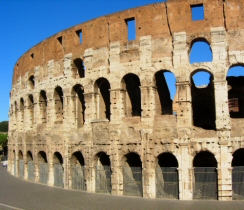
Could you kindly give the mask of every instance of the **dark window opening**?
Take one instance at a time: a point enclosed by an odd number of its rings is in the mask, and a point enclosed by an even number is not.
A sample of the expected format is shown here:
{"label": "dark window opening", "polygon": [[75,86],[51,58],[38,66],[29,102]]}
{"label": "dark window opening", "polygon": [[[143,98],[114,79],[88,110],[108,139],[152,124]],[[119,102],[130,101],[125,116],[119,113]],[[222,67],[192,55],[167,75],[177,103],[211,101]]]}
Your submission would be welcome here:
{"label": "dark window opening", "polygon": [[244,118],[244,68],[241,66],[233,66],[229,71],[226,78],[228,86],[228,99],[229,113],[231,118]]}
{"label": "dark window opening", "polygon": [[34,53],[32,53],[31,56],[31,58],[34,58]]}
{"label": "dark window opening", "polygon": [[31,152],[29,150],[27,153],[27,160],[29,161],[33,161],[33,156]]}
{"label": "dark window opening", "polygon": [[62,40],[63,42],[62,37],[63,36],[61,36],[57,38],[58,42],[62,45]]}
{"label": "dark window opening", "polygon": [[42,123],[46,123],[47,119],[47,98],[46,93],[43,89],[42,91],[41,89],[39,99],[39,103],[41,115],[41,121]]}
{"label": "dark window opening", "polygon": [[35,77],[33,75],[29,77],[29,84],[31,89],[33,89],[35,86]]}
{"label": "dark window opening", "polygon": [[161,167],[176,167],[177,169],[178,165],[178,162],[176,158],[172,153],[167,152],[160,154],[158,157],[158,165]]}
{"label": "dark window opening", "polygon": [[42,162],[47,163],[47,157],[45,152],[44,151],[40,151],[38,154],[38,162]]}
{"label": "dark window opening", "polygon": [[55,152],[54,154],[53,161],[54,164],[63,164],[63,160],[62,156],[59,152]]}
{"label": "dark window opening", "polygon": [[131,116],[141,116],[141,100],[140,81],[138,76],[134,74],[129,74],[125,75],[122,81],[122,85],[125,85],[126,93],[125,97],[124,98],[125,108],[125,112],[126,116],[130,117]]}
{"label": "dark window opening", "polygon": [[75,65],[73,69],[73,77],[76,78],[77,72],[80,78],[84,78],[85,76],[85,68],[83,62],[83,60],[79,58],[78,58],[74,60],[74,65]]}
{"label": "dark window opening", "polygon": [[198,153],[197,153],[195,157],[194,158],[193,163],[193,167],[213,167],[217,168],[217,161],[213,154],[207,151],[202,151]]}
{"label": "dark window opening", "polygon": [[203,4],[199,4],[195,5],[191,5],[191,11],[192,17],[192,21],[204,20],[204,8]]}
{"label": "dark window opening", "polygon": [[79,39],[79,43],[82,44],[83,37],[82,36],[82,30],[77,30],[76,33]]}
{"label": "dark window opening", "polygon": [[127,27],[127,37],[129,41],[137,39],[136,38],[136,22],[134,18],[130,18],[125,20]]}
{"label": "dark window opening", "polygon": [[73,91],[72,95],[78,97],[74,97],[73,100],[73,107],[74,117],[78,128],[82,127],[85,121],[85,109],[86,109],[85,105],[84,94],[84,90],[82,86],[78,84],[73,87]]}
{"label": "dark window opening", "polygon": [[[191,80],[191,84],[192,82],[191,89],[192,100],[193,116],[193,122],[194,126],[200,127],[204,129],[211,130],[215,130],[216,128],[215,122],[216,118],[215,109],[215,96],[214,91],[213,76],[206,72],[209,76],[209,82],[210,83],[199,86],[196,85],[197,81],[194,78],[194,74]],[[199,70],[201,71],[196,73],[196,74],[200,74],[204,70]]]}
{"label": "dark window opening", "polygon": [[81,152],[78,151],[74,153],[73,154],[71,158],[71,165],[77,165],[84,166],[85,164],[84,158]]}
{"label": "dark window opening", "polygon": [[96,82],[95,85],[97,88],[97,93],[100,94],[99,101],[99,110],[96,111],[99,112],[98,117],[98,118],[102,119],[107,118],[109,121],[110,119],[110,114],[111,116],[110,109],[110,90],[110,85],[107,79],[103,78],[99,78]]}
{"label": "dark window opening", "polygon": [[155,104],[156,102],[156,113],[159,114],[165,115],[170,114],[170,115],[173,114],[173,103],[174,97],[176,90],[175,83],[175,79],[174,75],[170,72],[162,71],[160,71],[155,74],[155,75],[157,91],[156,99]]}
{"label": "dark window opening", "polygon": [[63,92],[61,87],[59,86],[58,85],[55,89],[54,93],[55,107],[56,117],[56,121],[60,121],[61,120],[62,122],[63,118]]}

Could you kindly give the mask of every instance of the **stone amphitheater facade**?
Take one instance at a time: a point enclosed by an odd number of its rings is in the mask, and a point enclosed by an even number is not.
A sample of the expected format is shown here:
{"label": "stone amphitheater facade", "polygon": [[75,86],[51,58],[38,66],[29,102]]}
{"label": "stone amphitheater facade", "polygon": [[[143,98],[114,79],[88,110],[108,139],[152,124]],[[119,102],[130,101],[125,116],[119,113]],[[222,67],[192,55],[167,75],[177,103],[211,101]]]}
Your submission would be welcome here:
{"label": "stone amphitheater facade", "polygon": [[[244,199],[243,169],[244,163],[243,97],[242,92],[244,86],[243,77],[227,77],[228,70],[234,66],[242,66],[244,62],[244,2],[237,0],[170,0],[165,3],[159,3],[131,9],[89,21],[60,32],[44,40],[29,50],[19,59],[14,67],[9,114],[9,173],[27,180],[65,188],[117,195],[127,195],[142,196],[146,198],[159,198],[187,200],[196,199],[216,199],[221,200]],[[212,62],[189,63],[189,56],[192,46],[199,41],[203,41],[211,46]],[[211,82],[204,88],[197,87],[191,77],[200,70],[211,74]],[[172,101],[170,97],[170,92],[165,79],[164,72],[172,72],[176,79],[176,95]],[[192,21],[192,9],[196,6],[204,7],[204,20]],[[128,40],[128,22],[133,20],[136,24],[136,39]],[[234,101],[234,106],[229,105]]]}

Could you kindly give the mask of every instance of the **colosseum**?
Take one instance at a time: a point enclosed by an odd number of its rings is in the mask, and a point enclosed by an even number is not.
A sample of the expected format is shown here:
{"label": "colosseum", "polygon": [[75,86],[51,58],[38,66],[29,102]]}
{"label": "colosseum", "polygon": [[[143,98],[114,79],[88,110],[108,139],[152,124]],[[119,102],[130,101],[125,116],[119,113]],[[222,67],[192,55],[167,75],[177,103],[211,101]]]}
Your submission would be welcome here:
{"label": "colosseum", "polygon": [[[95,19],[60,32],[44,40],[25,53],[15,64],[10,97],[9,126],[9,172],[17,177],[34,182],[67,189],[80,190],[95,193],[105,193],[119,196],[128,195],[149,198],[189,200],[197,199],[238,200],[244,199],[244,98],[242,94],[244,90],[244,77],[227,76],[229,70],[237,66],[242,67],[244,63],[244,2],[239,0],[168,0],[168,1],[131,9]],[[190,62],[191,49],[201,41],[210,48],[211,61]],[[193,76],[201,72],[206,72],[210,75],[209,84],[202,86],[195,85]],[[176,89],[176,93],[172,98],[166,74],[172,74],[175,79],[173,85]],[[204,15],[201,20],[194,20],[192,11],[196,8],[200,9]],[[130,31],[129,24],[135,24],[134,38],[127,38]]]}

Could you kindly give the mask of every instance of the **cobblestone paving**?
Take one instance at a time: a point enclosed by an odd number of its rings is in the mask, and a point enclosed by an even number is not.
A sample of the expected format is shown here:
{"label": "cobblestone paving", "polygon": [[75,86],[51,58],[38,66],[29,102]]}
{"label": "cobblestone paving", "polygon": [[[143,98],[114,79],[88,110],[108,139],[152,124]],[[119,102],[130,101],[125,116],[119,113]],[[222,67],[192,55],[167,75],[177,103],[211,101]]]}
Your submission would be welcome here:
{"label": "cobblestone paving", "polygon": [[162,210],[188,210],[192,209],[201,210],[215,210],[219,209],[224,210],[224,209],[233,210],[244,210],[244,201],[232,201],[228,202],[212,201],[183,201],[173,200],[173,201],[157,199],[146,199],[134,197],[120,196],[115,196],[100,194],[96,194],[84,192],[60,189],[30,182],[17,178],[9,174],[6,169],[1,166],[0,169],[0,210],[7,210],[11,209],[22,210],[92,210]]}

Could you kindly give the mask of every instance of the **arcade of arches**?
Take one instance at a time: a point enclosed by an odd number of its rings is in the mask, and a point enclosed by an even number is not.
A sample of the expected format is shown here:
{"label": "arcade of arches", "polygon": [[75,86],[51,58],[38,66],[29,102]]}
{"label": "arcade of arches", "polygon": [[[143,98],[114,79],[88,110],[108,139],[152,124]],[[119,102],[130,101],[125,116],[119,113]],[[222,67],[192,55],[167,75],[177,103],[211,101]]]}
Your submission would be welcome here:
{"label": "arcade of arches", "polygon": [[[198,0],[207,9],[201,22],[191,20],[191,8],[197,1],[168,0],[168,1],[129,10],[95,19],[58,33],[30,49],[15,64],[10,99],[8,145],[9,150],[8,171],[17,177],[39,183],[62,188],[117,195],[138,196],[148,198],[190,200],[194,199],[209,200],[244,200],[244,132],[243,128],[244,118],[244,38],[243,27],[238,28],[244,20],[242,15],[230,16],[230,14],[239,14],[244,6],[243,1]],[[136,40],[127,40],[127,21],[133,19],[136,23]],[[209,52],[207,58],[205,52],[194,50],[198,44],[203,44]],[[238,75],[230,73],[236,68],[240,69]],[[204,78],[204,74],[208,79],[202,84],[197,83]],[[77,35],[82,30],[82,44]],[[186,11],[184,17],[177,11]],[[195,52],[200,59],[194,61]]]}

